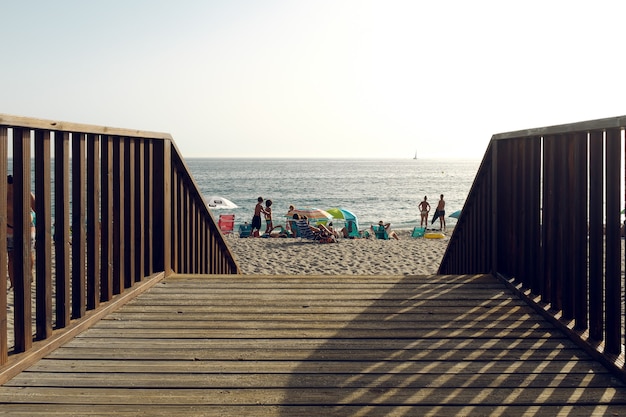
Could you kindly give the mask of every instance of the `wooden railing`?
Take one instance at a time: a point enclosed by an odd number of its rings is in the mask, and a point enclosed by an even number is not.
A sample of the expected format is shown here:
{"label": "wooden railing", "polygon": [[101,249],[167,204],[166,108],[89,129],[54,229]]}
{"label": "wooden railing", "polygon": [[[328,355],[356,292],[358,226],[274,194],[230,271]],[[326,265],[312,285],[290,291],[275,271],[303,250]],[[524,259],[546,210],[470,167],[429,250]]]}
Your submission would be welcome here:
{"label": "wooden railing", "polygon": [[493,135],[439,269],[440,274],[492,273],[502,279],[594,356],[624,376],[625,371],[623,357],[624,311],[623,284],[621,266],[623,261],[620,214],[624,184],[620,164],[622,159],[626,116]]}
{"label": "wooden railing", "polygon": [[[0,178],[13,177],[11,207],[7,206],[7,180],[0,181],[0,242],[6,242],[7,230],[13,234],[14,288],[7,292],[7,246],[0,243],[0,311],[0,375],[14,355],[31,350],[34,341],[45,340],[76,323],[129,290],[150,279],[157,280],[172,273],[238,274],[239,269],[170,135],[165,134],[42,120],[0,114]],[[30,192],[35,196],[36,227],[34,255],[31,246]],[[12,325],[8,325],[7,306],[10,299],[15,304]],[[13,224],[7,229],[8,207],[13,211]],[[37,260],[33,271],[31,267],[31,254]]]}

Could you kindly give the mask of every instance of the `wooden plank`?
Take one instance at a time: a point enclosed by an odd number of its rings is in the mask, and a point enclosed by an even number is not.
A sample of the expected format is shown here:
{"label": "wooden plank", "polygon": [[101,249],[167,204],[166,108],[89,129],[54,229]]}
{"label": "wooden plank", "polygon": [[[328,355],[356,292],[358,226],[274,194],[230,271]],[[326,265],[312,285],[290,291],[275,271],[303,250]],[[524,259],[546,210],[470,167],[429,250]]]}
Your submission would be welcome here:
{"label": "wooden plank", "polygon": [[[349,357],[353,360],[373,361],[378,360],[387,353],[395,353],[395,359],[418,360],[426,360],[432,357],[433,343],[422,344],[422,349],[401,347],[393,349],[388,346],[381,348],[379,340],[364,342],[360,340],[356,342],[347,340],[344,347],[313,346],[305,349],[299,341],[289,341],[284,348],[282,345],[263,349],[256,347],[254,343],[244,344],[242,340],[237,346],[223,342],[219,345],[210,347],[203,345],[190,348],[181,348],[179,343],[175,341],[146,349],[144,341],[133,341],[108,348],[76,347],[59,349],[47,356],[53,359],[75,360],[77,359],[86,360],[106,359],[111,360],[158,360],[163,361],[180,360],[272,360],[305,360],[313,355],[329,360],[340,360]],[[530,344],[517,348],[511,348],[510,344],[502,343],[487,348],[482,344],[477,343],[461,348],[455,347],[461,345],[457,343],[452,343],[443,358],[455,361],[482,360],[497,360],[505,351],[507,356],[514,357],[520,360],[530,359],[537,360],[588,360],[589,356],[572,347],[565,347],[553,344],[544,344],[538,348],[532,348],[538,343]],[[93,344],[93,339],[89,342]]]}
{"label": "wooden plank", "polygon": [[590,404],[597,405],[622,404],[626,403],[625,390],[614,388],[559,388],[557,396],[552,389],[540,388],[502,388],[498,387],[480,388],[442,388],[386,387],[381,383],[377,388],[359,387],[333,388],[319,387],[270,389],[260,388],[238,389],[228,388],[208,389],[202,388],[186,389],[108,388],[105,396],[101,388],[30,388],[26,390],[20,387],[4,387],[0,392],[0,402],[27,402],[33,407],[38,404],[50,406],[67,403],[92,405],[97,404],[115,406],[120,404],[140,406],[144,404],[213,406],[218,405],[293,405],[324,404],[327,408],[352,404],[361,405],[373,404],[380,405],[420,405],[437,406],[443,398],[447,405],[470,406],[477,405],[504,406],[511,403],[528,406],[560,403],[564,405],[570,400],[570,406],[580,402],[584,405]]}
{"label": "wooden plank", "polygon": [[[339,417],[363,415],[370,417],[405,417],[411,415],[478,416],[497,415],[529,417],[533,416],[572,417],[595,415],[619,415],[623,408],[604,404],[580,406],[540,405],[541,406],[491,405],[454,406],[444,405],[435,407],[427,405],[343,405],[339,407],[316,406],[311,404],[301,406],[287,405],[267,405],[260,403],[256,405],[216,405],[200,407],[193,405],[143,405],[142,409],[146,415],[158,417],[184,416],[189,417],[199,416],[204,417],[241,416],[276,417],[281,416],[304,417],[319,415],[327,415],[330,411],[334,417]],[[137,417],[137,407],[121,405],[90,405],[58,404],[42,412],[32,410],[28,404],[11,404],[2,406],[9,415],[30,417],[43,416],[59,416],[78,415],[86,417],[93,416],[114,415],[118,417]]]}
{"label": "wooden plank", "polygon": [[[371,417],[397,417],[434,415],[453,416],[477,416],[496,415],[529,417],[533,416],[572,417],[595,415],[619,415],[623,408],[604,404],[580,406],[540,405],[531,406],[523,405],[488,405],[456,406],[442,405],[434,407],[427,405],[350,405],[344,405],[337,407],[318,406],[311,404],[301,406],[295,405],[267,405],[261,403],[254,405],[215,405],[200,407],[193,405],[155,405],[147,404],[141,407],[146,415],[157,417],[169,417],[174,416],[201,417],[245,416],[272,417],[285,416],[306,417],[331,413],[335,417],[355,416],[360,415]],[[33,410],[29,404],[10,404],[2,406],[8,415],[29,417],[44,416],[62,416],[77,415],[86,417],[93,416],[114,415],[118,417],[137,417],[137,407],[121,405],[90,405],[58,404],[44,411]]]}
{"label": "wooden plank", "polygon": [[[244,360],[230,361],[201,360],[185,361],[161,361],[149,360],[145,361],[77,360],[65,360],[45,359],[32,366],[25,374],[43,372],[54,372],[58,373],[77,372],[102,374],[115,373],[136,373],[161,375],[161,379],[170,377],[170,374],[188,373],[203,374],[226,373],[245,373],[266,374],[272,373],[305,374],[332,374],[339,373],[355,375],[363,373],[372,373],[390,375],[400,374],[407,375],[436,374],[438,375],[461,374],[471,375],[481,373],[498,375],[505,374],[525,374],[529,375],[537,373],[556,374],[567,368],[567,374],[608,373],[602,365],[590,359],[584,360],[543,361],[535,360],[497,360],[487,366],[481,361],[463,361],[431,360],[432,356],[423,360],[407,360],[403,357],[396,360],[388,357],[371,360],[353,360],[349,358],[330,361],[324,358],[312,358],[302,361],[271,360],[267,361]],[[21,385],[21,378],[14,378],[12,385],[17,386]]]}
{"label": "wooden plank", "polygon": [[306,351],[311,350],[347,350],[351,351],[366,350],[382,351],[395,350],[401,352],[406,350],[427,351],[437,350],[445,351],[443,355],[454,350],[475,350],[482,354],[490,350],[498,352],[505,350],[523,349],[535,353],[540,350],[559,350],[576,348],[575,344],[564,336],[560,338],[554,337],[547,339],[525,339],[516,341],[495,339],[487,340],[472,339],[460,340],[452,338],[436,340],[421,339],[413,340],[409,343],[404,339],[387,339],[383,345],[378,338],[345,339],[347,338],[321,339],[281,338],[279,345],[273,339],[239,339],[235,340],[227,339],[189,339],[181,346],[178,340],[150,340],[147,347],[145,339],[118,339],[86,337],[81,335],[70,342],[55,353],[60,353],[67,349],[72,349],[69,354],[76,348],[87,348],[95,352],[98,349],[144,349],[149,352],[158,349],[174,349],[182,352],[189,349],[222,350],[240,350],[253,349],[270,352],[275,349],[281,352],[286,349]]}
{"label": "wooden plank", "polygon": [[[68,372],[61,381],[55,372],[26,373],[20,380],[19,386],[28,387],[133,388],[137,387],[163,389],[188,389],[193,388],[214,389],[228,386],[238,390],[252,387],[281,388],[288,386],[292,388],[302,388],[339,386],[355,375],[338,372],[328,373],[295,374],[275,373],[264,374],[252,373],[214,373],[210,374],[200,373],[169,373],[166,379],[157,379],[150,373],[112,373],[105,379],[98,373]],[[407,378],[406,374],[397,374],[387,375],[381,384],[381,374],[373,374],[363,373],[356,378],[351,387],[366,388],[396,387],[422,389],[425,384],[430,388],[453,388],[464,385],[469,388],[485,388],[489,387],[508,388],[600,388],[612,383],[610,374],[595,374],[587,379],[584,373],[576,375],[551,375],[539,374],[530,379],[526,374],[479,374],[469,379],[467,373],[451,374],[444,378],[431,374],[424,374],[423,378]],[[5,385],[12,386],[12,382]]]}

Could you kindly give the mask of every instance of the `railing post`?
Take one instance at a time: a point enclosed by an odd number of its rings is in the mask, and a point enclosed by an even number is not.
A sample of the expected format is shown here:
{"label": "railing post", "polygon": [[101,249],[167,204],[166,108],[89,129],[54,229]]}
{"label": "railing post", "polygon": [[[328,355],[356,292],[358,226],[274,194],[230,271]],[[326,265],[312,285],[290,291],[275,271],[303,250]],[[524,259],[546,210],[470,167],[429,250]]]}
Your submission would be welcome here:
{"label": "railing post", "polygon": [[112,299],[113,295],[113,142],[112,138],[107,135],[101,136],[101,183],[100,187],[101,191],[101,230],[100,232],[101,250],[100,301],[108,301]]}
{"label": "railing post", "polygon": [[590,336],[592,340],[599,341],[603,340],[604,326],[604,284],[603,273],[604,267],[602,262],[604,255],[603,214],[603,204],[599,204],[604,199],[604,140],[602,131],[591,131],[589,139],[589,193],[588,200],[596,203],[589,206],[588,238],[589,242],[589,316]]}
{"label": "railing post", "polygon": [[86,198],[86,170],[85,157],[86,159],[85,138],[86,134],[80,133],[72,133],[72,230],[71,234],[72,248],[72,318],[79,318],[84,316],[86,312],[86,279],[85,268],[86,262],[85,258],[86,244],[86,210],[85,206]]}
{"label": "railing post", "polygon": [[51,183],[50,179],[51,171],[50,131],[35,130],[35,183],[36,240],[36,333],[38,339],[45,339],[51,336],[52,332],[52,276],[51,201]]}
{"label": "railing post", "polygon": [[608,129],[606,133],[606,208],[605,216],[606,220],[606,230],[605,234],[606,248],[606,263],[605,267],[606,291],[606,350],[613,354],[619,354],[621,350],[621,320],[623,312],[621,306],[621,256],[620,221],[620,183],[621,133],[619,129]]}
{"label": "railing post", "polygon": [[[0,242],[6,242],[7,230],[7,176],[8,134],[8,129],[4,127],[0,127]],[[8,343],[7,339],[8,331],[7,304],[7,284],[6,279],[0,279],[0,365],[6,364],[8,357]],[[7,262],[0,262],[0,277],[7,277]],[[7,259],[7,247],[3,243],[0,247],[0,259]]]}
{"label": "railing post", "polygon": [[490,249],[491,253],[490,272],[495,276],[498,271],[498,201],[498,188],[499,184],[498,179],[498,167],[499,163],[498,156],[499,141],[492,141],[491,158],[492,159],[491,168],[491,186],[492,192],[490,204],[491,237],[491,247]]}
{"label": "railing post", "polygon": [[13,231],[14,235],[13,256],[13,266],[15,311],[16,317],[15,324],[15,352],[24,352],[32,347],[32,325],[31,280],[32,276],[31,261],[30,227],[31,221],[30,213],[31,155],[30,129],[13,129],[13,183],[12,188],[13,210]]}
{"label": "railing post", "polygon": [[155,270],[163,270],[166,276],[172,273],[172,254],[171,250],[172,234],[171,228],[172,222],[171,212],[172,208],[172,188],[171,184],[172,178],[172,157],[171,142],[168,140],[163,140],[159,144],[154,146],[154,199],[154,254]]}
{"label": "railing post", "polygon": [[69,324],[71,316],[70,307],[70,218],[70,169],[69,156],[70,152],[69,141],[69,133],[56,131],[54,143],[55,165],[55,218],[54,222],[55,262],[56,266],[55,273],[56,301],[56,327],[63,328]]}
{"label": "railing post", "polygon": [[86,223],[87,229],[87,274],[86,278],[87,284],[87,308],[91,310],[96,308],[100,301],[100,290],[101,286],[100,277],[100,257],[101,253],[100,240],[100,215],[99,211],[100,195],[100,182],[99,173],[100,169],[99,165],[100,161],[100,139],[99,135],[89,134],[87,138],[87,199],[86,203],[87,215]]}

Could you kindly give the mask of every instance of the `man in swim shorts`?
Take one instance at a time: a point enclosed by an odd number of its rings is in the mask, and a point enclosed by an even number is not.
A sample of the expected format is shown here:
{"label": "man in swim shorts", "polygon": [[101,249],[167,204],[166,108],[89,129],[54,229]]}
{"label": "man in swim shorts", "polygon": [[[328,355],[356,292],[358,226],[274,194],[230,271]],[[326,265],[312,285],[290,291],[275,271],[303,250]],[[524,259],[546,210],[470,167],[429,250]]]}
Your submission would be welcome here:
{"label": "man in swim shorts", "polygon": [[261,214],[266,212],[265,211],[262,204],[264,200],[262,197],[258,197],[257,202],[251,224],[251,235],[254,237],[258,237],[260,236],[259,232],[261,227]]}
{"label": "man in swim shorts", "polygon": [[430,209],[430,205],[427,201],[427,196],[424,196],[424,200],[420,203],[418,207],[420,211],[421,218],[420,227],[425,226],[423,225],[428,226],[428,216]]}
{"label": "man in swim shorts", "polygon": [[440,231],[444,231],[446,226],[445,223],[445,205],[444,196],[442,193],[436,209],[440,223]]}

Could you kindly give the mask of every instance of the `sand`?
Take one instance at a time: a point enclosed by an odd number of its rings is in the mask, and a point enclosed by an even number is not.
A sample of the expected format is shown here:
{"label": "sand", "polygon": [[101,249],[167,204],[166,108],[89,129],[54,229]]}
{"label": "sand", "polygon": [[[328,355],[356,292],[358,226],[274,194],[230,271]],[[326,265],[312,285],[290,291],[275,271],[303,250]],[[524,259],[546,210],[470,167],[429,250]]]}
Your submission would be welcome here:
{"label": "sand", "polygon": [[[263,275],[286,274],[303,275],[310,274],[335,275],[339,274],[360,275],[425,275],[436,274],[450,238],[438,239],[412,238],[409,231],[398,230],[399,240],[359,239],[339,239],[337,243],[322,244],[298,238],[239,238],[237,234],[229,234],[226,239],[240,266],[242,274],[259,274]],[[450,229],[446,235],[452,234]]]}

